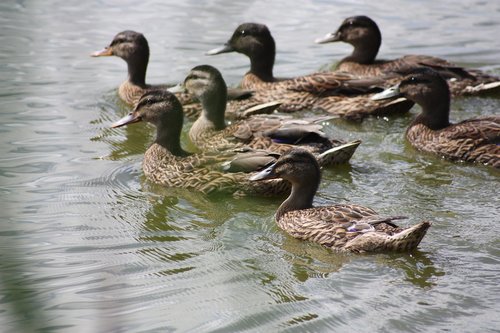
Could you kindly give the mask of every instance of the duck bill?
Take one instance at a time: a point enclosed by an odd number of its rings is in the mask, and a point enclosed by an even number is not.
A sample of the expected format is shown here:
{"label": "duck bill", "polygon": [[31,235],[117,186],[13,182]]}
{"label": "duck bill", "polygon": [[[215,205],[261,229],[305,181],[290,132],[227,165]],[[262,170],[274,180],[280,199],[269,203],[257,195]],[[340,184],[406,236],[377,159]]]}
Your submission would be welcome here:
{"label": "duck bill", "polygon": [[113,56],[114,55],[112,49],[109,47],[107,47],[99,51],[94,52],[90,55],[93,57],[111,56]]}
{"label": "duck bill", "polygon": [[223,45],[224,46],[210,50],[207,53],[206,51],[206,55],[215,55],[223,53],[233,52],[235,51],[234,48],[227,43]]}
{"label": "duck bill", "polygon": [[315,39],[315,43],[320,44],[328,43],[332,42],[336,42],[341,40],[340,38],[340,34],[337,32],[333,33],[329,33],[322,37]]}
{"label": "duck bill", "polygon": [[250,177],[249,180],[252,181],[256,181],[268,179],[272,179],[276,178],[274,174],[274,170],[276,163],[273,163],[265,169]]}
{"label": "duck bill", "polygon": [[401,96],[400,90],[399,88],[399,84],[388,88],[381,92],[376,94],[371,97],[372,100],[380,100],[392,98]]}
{"label": "duck bill", "polygon": [[140,116],[133,112],[127,115],[111,125],[112,128],[116,128],[124,126],[130,124],[139,122],[142,120]]}
{"label": "duck bill", "polygon": [[182,93],[187,92],[187,89],[186,89],[184,84],[180,83],[176,85],[167,89],[167,91],[171,92],[172,93]]}

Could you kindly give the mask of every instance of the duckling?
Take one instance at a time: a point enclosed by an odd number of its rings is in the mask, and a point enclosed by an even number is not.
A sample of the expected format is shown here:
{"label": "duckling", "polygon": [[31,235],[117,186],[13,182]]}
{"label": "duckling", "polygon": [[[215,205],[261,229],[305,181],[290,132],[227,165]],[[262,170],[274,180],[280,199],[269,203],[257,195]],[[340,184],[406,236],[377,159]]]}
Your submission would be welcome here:
{"label": "duckling", "polygon": [[422,110],[410,125],[406,132],[406,139],[418,150],[438,155],[449,160],[472,162],[490,165],[496,168],[500,168],[500,116],[494,115],[468,119],[455,124],[450,123],[449,119],[450,107],[450,89],[446,81],[436,71],[425,68],[416,69],[410,74],[402,78],[400,83],[374,96],[373,98],[380,99],[402,95],[420,105]]}
{"label": "duckling", "polygon": [[317,73],[290,79],[279,79],[274,76],[273,71],[275,56],[275,41],[266,25],[254,23],[244,23],[237,27],[229,41],[222,47],[208,51],[206,55],[214,55],[229,52],[236,52],[241,53],[249,57],[251,65],[249,72],[245,74],[240,84],[241,88],[254,90],[254,96],[263,102],[271,100],[279,100],[283,102],[278,110],[285,112],[292,112],[306,109],[310,109],[333,114],[348,118],[361,119],[366,115],[408,111],[414,103],[401,99],[397,99],[388,103],[374,103],[369,97],[372,92],[376,91],[381,85],[385,87],[387,85],[383,79],[362,79],[347,73]]}
{"label": "duckling", "polygon": [[354,47],[353,52],[338,63],[336,69],[342,71],[365,76],[378,76],[388,74],[397,74],[394,72],[406,72],[417,67],[428,67],[438,71],[447,81],[453,96],[474,94],[500,87],[500,78],[489,75],[481,71],[461,67],[442,59],[430,56],[420,55],[409,55],[391,60],[376,60],[382,39],[380,30],[376,23],[370,18],[366,16],[354,16],[345,19],[335,33],[328,34],[322,38],[315,39],[315,43],[344,42],[350,44]]}
{"label": "duckling", "polygon": [[286,181],[270,182],[255,186],[255,182],[250,182],[246,173],[224,173],[220,171],[222,162],[234,157],[234,154],[192,154],[186,151],[181,147],[180,138],[183,122],[183,115],[182,106],[175,95],[165,90],[148,90],[139,100],[133,112],[113,124],[112,127],[119,127],[143,121],[151,123],[156,126],[157,132],[155,141],[146,151],[143,162],[143,170],[146,177],[153,182],[166,186],[190,189],[200,191],[204,193],[219,192],[227,192],[236,195],[252,194],[265,195],[276,195],[290,192],[290,186]]}
{"label": "duckling", "polygon": [[256,181],[274,179],[287,179],[292,185],[292,190],[289,196],[280,206],[275,215],[275,220],[278,226],[293,237],[318,243],[329,248],[342,252],[353,252],[357,253],[391,251],[411,251],[417,247],[431,225],[427,220],[403,230],[391,221],[406,218],[402,216],[383,217],[370,208],[353,204],[340,204],[318,207],[313,207],[313,199],[319,187],[321,174],[319,164],[311,153],[301,149],[295,149],[280,157],[277,162],[249,179]]}
{"label": "duckling", "polygon": [[[120,86],[118,92],[121,99],[126,103],[133,106],[144,93],[150,89],[167,89],[172,85],[150,85],[145,81],[150,52],[147,40],[143,34],[130,30],[127,30],[119,33],[114,37],[111,43],[102,50],[90,54],[94,57],[111,56],[116,56],[121,58],[127,63],[128,69],[128,78]],[[187,108],[189,113],[198,114],[202,111],[200,104],[191,105],[194,102],[193,97],[186,93],[176,93],[177,98],[184,104],[190,104]],[[235,99],[246,98],[251,95],[251,91],[239,89],[230,89],[228,94],[230,99]]]}
{"label": "duckling", "polygon": [[184,82],[184,87],[201,102],[203,109],[202,113],[192,126],[189,132],[190,139],[196,146],[204,151],[220,151],[245,147],[250,147],[254,149],[264,149],[281,154],[289,150],[295,145],[299,145],[315,153],[321,165],[329,165],[347,162],[361,142],[357,140],[349,143],[342,149],[331,151],[333,154],[321,154],[334,147],[344,144],[344,142],[337,140],[330,140],[321,130],[323,126],[319,123],[330,119],[327,117],[316,117],[312,119],[293,119],[288,116],[281,115],[267,116],[255,116],[245,120],[234,122],[227,127],[225,120],[226,100],[226,84],[220,72],[215,68],[209,65],[201,65],[193,68],[187,76]]}

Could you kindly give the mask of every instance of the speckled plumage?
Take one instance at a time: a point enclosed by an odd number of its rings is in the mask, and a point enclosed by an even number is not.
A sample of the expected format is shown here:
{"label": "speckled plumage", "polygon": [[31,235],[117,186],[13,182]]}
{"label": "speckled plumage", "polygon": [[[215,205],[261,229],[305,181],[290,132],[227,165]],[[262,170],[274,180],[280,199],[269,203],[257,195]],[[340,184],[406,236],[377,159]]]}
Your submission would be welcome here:
{"label": "speckled plumage", "polygon": [[164,90],[150,90],[142,96],[133,112],[117,122],[112,127],[118,127],[141,121],[149,122],[157,126],[157,136],[155,141],[145,154],[143,162],[143,169],[146,176],[149,180],[162,185],[172,187],[178,187],[200,191],[204,193],[219,192],[226,192],[239,195],[244,194],[276,195],[290,192],[290,186],[286,181],[270,182],[256,185],[248,179],[249,175],[241,172],[235,173],[223,173],[221,164],[234,157],[234,153],[220,154],[190,154],[182,149],[180,143],[180,135],[182,128],[183,116],[181,104],[174,95]]}
{"label": "speckled plumage", "polygon": [[372,81],[366,80],[359,80],[359,77],[346,73],[319,73],[288,79],[278,79],[274,77],[273,70],[275,55],[275,42],[268,29],[265,25],[253,23],[245,23],[238,27],[229,41],[225,44],[224,48],[209,51],[208,54],[215,54],[234,51],[244,54],[249,57],[251,64],[250,72],[246,73],[241,82],[241,88],[254,90],[253,98],[261,102],[273,100],[278,100],[282,102],[279,110],[285,112],[292,112],[307,109],[315,109],[344,117],[360,119],[368,115],[377,114],[382,110],[400,112],[408,111],[414,103],[402,99],[392,102],[389,110],[386,106],[391,102],[383,101],[374,101],[369,98],[371,93],[381,84],[385,84],[383,80]]}
{"label": "speckled plumage", "polygon": [[[204,151],[223,151],[248,147],[255,149],[263,149],[282,154],[288,151],[294,146],[300,146],[318,155],[328,150],[344,143],[338,140],[330,140],[322,131],[321,122],[329,119],[325,117],[316,117],[309,119],[294,119],[289,116],[280,115],[266,116],[254,116],[248,119],[234,122],[226,126],[225,117],[226,99],[225,95],[226,85],[222,76],[216,68],[208,65],[201,65],[192,69],[184,81],[184,86],[190,93],[198,98],[203,106],[203,112],[191,127],[189,134],[191,141],[199,148]],[[324,165],[346,163],[358,145],[350,145],[341,150],[335,151],[335,157],[330,154],[320,158],[320,164],[328,163]]]}
{"label": "speckled plumage", "polygon": [[487,116],[485,117],[466,120],[439,130],[432,130],[422,123],[410,126],[406,132],[406,136],[409,142],[418,150],[430,153],[436,154],[450,160],[473,162],[492,166],[496,168],[500,168],[500,116]]}
{"label": "speckled plumage", "polygon": [[409,55],[391,60],[375,60],[382,41],[381,33],[376,23],[367,16],[354,16],[345,19],[337,31],[317,40],[318,43],[336,42],[340,41],[351,44],[354,48],[353,52],[338,63],[335,69],[363,76],[398,75],[396,72],[404,73],[417,67],[427,67],[438,71],[447,81],[453,96],[474,94],[500,87],[500,78],[488,74],[478,70],[462,68],[446,60],[435,57],[422,55]]}
{"label": "speckled plumage", "polygon": [[375,211],[370,208],[352,204],[341,204],[319,207],[313,207],[312,203],[320,181],[320,168],[313,156],[307,151],[296,149],[283,156],[274,164],[252,177],[253,180],[278,179],[286,179],[292,183],[292,191],[290,195],[280,206],[275,215],[276,222],[281,229],[296,238],[315,242],[338,251],[354,252],[409,251],[417,247],[430,226],[430,222],[424,221],[406,229],[397,226],[391,221],[404,218],[400,216],[386,217],[378,215]]}
{"label": "speckled plumage", "polygon": [[157,143],[153,143],[148,149],[145,154],[143,164],[143,170],[146,177],[155,183],[170,187],[174,187],[190,189],[200,191],[204,193],[221,192],[225,192],[240,195],[246,194],[273,195],[280,195],[289,192],[290,186],[285,182],[271,182],[264,184],[257,184],[248,180],[249,174],[241,172],[231,173],[226,173],[219,171],[221,163],[227,161],[230,157],[212,156],[200,154],[187,156],[176,156],[164,147]]}
{"label": "speckled plumage", "polygon": [[419,69],[403,78],[398,85],[386,91],[391,95],[400,94],[416,102],[422,107],[422,111],[411,124],[406,132],[406,139],[418,150],[438,155],[449,160],[472,162],[490,165],[496,168],[500,168],[500,116],[494,115],[468,119],[455,124],[449,123],[450,101],[450,94],[448,86],[443,78],[437,72],[427,69]]}

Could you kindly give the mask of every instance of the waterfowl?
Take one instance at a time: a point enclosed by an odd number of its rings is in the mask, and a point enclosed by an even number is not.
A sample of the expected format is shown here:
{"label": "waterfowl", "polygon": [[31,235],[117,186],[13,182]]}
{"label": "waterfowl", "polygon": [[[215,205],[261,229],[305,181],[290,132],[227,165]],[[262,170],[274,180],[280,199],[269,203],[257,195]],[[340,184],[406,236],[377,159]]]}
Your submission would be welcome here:
{"label": "waterfowl", "polygon": [[[125,30],[117,34],[113,39],[110,44],[103,49],[95,52],[90,55],[94,57],[111,56],[116,56],[121,58],[127,63],[128,69],[128,78],[120,86],[118,92],[121,99],[128,104],[134,105],[145,92],[149,89],[167,89],[169,85],[151,85],[146,83],[146,73],[149,60],[149,56],[150,52],[148,42],[142,33],[129,30]],[[184,96],[179,96],[179,98],[189,101],[190,97],[186,95]]]}
{"label": "waterfowl", "polygon": [[156,126],[157,132],[155,141],[146,151],[143,162],[143,170],[146,177],[153,182],[166,186],[190,189],[200,191],[204,193],[219,192],[226,192],[234,194],[246,194],[275,195],[289,192],[289,184],[285,181],[263,183],[257,186],[248,179],[249,175],[245,173],[221,173],[221,162],[226,161],[235,154],[229,154],[225,156],[221,154],[192,154],[186,151],[181,147],[180,138],[183,122],[183,116],[182,106],[175,95],[165,90],[148,90],[140,99],[132,112],[112,125],[112,127],[118,127],[143,121],[151,123]]}
{"label": "waterfowl", "polygon": [[320,168],[315,158],[309,152],[299,149],[295,149],[280,157],[277,162],[250,178],[255,181],[274,179],[287,179],[292,185],[292,190],[289,196],[280,206],[275,215],[275,220],[278,226],[293,237],[318,243],[322,245],[341,252],[353,252],[410,251],[417,247],[430,226],[430,222],[424,221],[406,229],[397,226],[392,221],[406,217],[398,216],[383,217],[370,208],[353,204],[340,204],[318,207],[313,207],[313,199],[318,189],[320,182]]}
{"label": "waterfowl", "polygon": [[481,71],[461,67],[442,59],[430,56],[420,55],[409,55],[391,60],[375,60],[382,41],[381,33],[376,23],[370,18],[366,16],[354,16],[345,19],[336,31],[316,40],[315,43],[344,42],[354,46],[353,52],[338,63],[335,69],[364,76],[377,76],[396,73],[393,72],[405,72],[417,67],[428,67],[438,71],[448,82],[452,95],[464,95],[473,94],[500,87],[500,78],[489,75]]}
{"label": "waterfowl", "polygon": [[275,41],[266,25],[254,23],[244,23],[237,27],[232,36],[224,46],[207,52],[208,56],[228,52],[239,52],[250,58],[250,71],[245,74],[240,84],[241,88],[254,90],[254,97],[263,102],[271,100],[279,100],[283,102],[279,109],[280,111],[291,112],[306,109],[312,109],[350,118],[362,118],[366,115],[408,111],[414,103],[401,99],[397,99],[388,103],[381,103],[370,100],[369,95],[381,85],[385,85],[385,81],[380,79],[375,81],[367,79],[360,80],[358,76],[354,76],[347,73],[335,73],[331,72],[319,73],[288,79],[278,79],[274,76],[273,71],[275,56]]}
{"label": "waterfowl", "polygon": [[347,162],[361,142],[357,140],[345,145],[343,149],[332,151],[332,154],[322,154],[334,147],[346,144],[342,141],[329,139],[321,130],[323,126],[319,123],[328,119],[328,117],[317,117],[310,119],[294,119],[289,116],[282,115],[266,116],[256,116],[227,125],[225,120],[226,100],[226,84],[220,72],[215,68],[209,65],[201,65],[193,68],[187,76],[184,82],[185,89],[199,100],[203,107],[202,113],[192,126],[189,132],[190,139],[197,147],[204,151],[221,151],[246,147],[269,150],[280,154],[288,151],[294,146],[301,146],[316,154],[321,165],[329,165]]}
{"label": "waterfowl", "polygon": [[[115,36],[110,44],[103,49],[95,52],[90,55],[94,57],[113,56],[121,57],[127,63],[128,69],[128,78],[120,86],[118,92],[121,99],[126,103],[133,106],[147,90],[154,89],[167,89],[172,85],[151,85],[146,83],[146,74],[150,52],[147,40],[143,34],[130,30],[127,30],[119,33]],[[176,93],[177,98],[184,104],[188,104],[186,111],[190,113],[197,114],[201,111],[201,106],[198,104],[191,105],[194,102],[193,97],[186,93]],[[241,89],[230,89],[229,94],[231,99],[245,98],[251,94],[251,91],[245,91]]]}
{"label": "waterfowl", "polygon": [[421,68],[404,77],[399,84],[376,95],[372,98],[382,99],[402,95],[420,105],[422,110],[410,125],[406,132],[406,139],[418,150],[438,155],[448,160],[474,162],[492,166],[500,169],[500,116],[494,115],[468,119],[455,124],[450,123],[449,119],[450,107],[450,90],[445,80],[435,70]]}

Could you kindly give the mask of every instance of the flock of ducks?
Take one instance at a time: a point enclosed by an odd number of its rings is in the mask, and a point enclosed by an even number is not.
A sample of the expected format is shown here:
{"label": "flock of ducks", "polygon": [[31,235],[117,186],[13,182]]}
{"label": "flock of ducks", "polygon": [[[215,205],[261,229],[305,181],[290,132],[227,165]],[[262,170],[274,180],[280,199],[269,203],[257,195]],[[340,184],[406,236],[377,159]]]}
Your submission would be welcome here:
{"label": "flock of ducks", "polygon": [[[339,204],[320,207],[313,207],[313,199],[320,185],[321,168],[349,161],[359,144],[359,140],[348,142],[328,137],[322,130],[322,123],[334,117],[359,120],[368,116],[406,112],[416,103],[423,109],[406,130],[406,139],[418,150],[451,160],[478,163],[500,169],[500,116],[495,115],[465,120],[456,124],[449,123],[450,96],[475,94],[500,88],[500,79],[477,70],[469,70],[435,57],[411,55],[392,60],[376,60],[381,41],[381,33],[375,22],[364,15],[346,18],[336,31],[316,40],[317,43],[344,42],[353,45],[353,52],[339,62],[334,70],[291,78],[276,78],[273,72],[276,50],[274,39],[266,25],[254,23],[241,24],[223,46],[206,52],[210,55],[232,52],[242,53],[250,59],[250,69],[244,76],[238,88],[228,88],[220,72],[210,65],[194,66],[180,86],[152,85],[146,83],[146,73],[149,57],[149,44],[142,34],[132,31],[119,32],[107,47],[91,56],[117,56],[125,60],[128,66],[128,79],[117,89],[120,98],[133,107],[133,111],[111,126],[119,127],[143,121],[156,126],[156,139],[145,153],[142,169],[149,180],[170,187],[179,187],[208,193],[224,192],[236,195],[289,195],[274,215],[279,227],[294,237],[315,242],[338,251],[354,252],[407,251],[415,249],[432,223],[424,221],[405,229],[393,223],[404,216],[381,216],[370,208],[357,205]],[[182,149],[181,139],[184,117],[194,121],[189,131],[189,138],[199,150],[195,154]],[[284,114],[311,109],[317,117],[299,118]]]}

